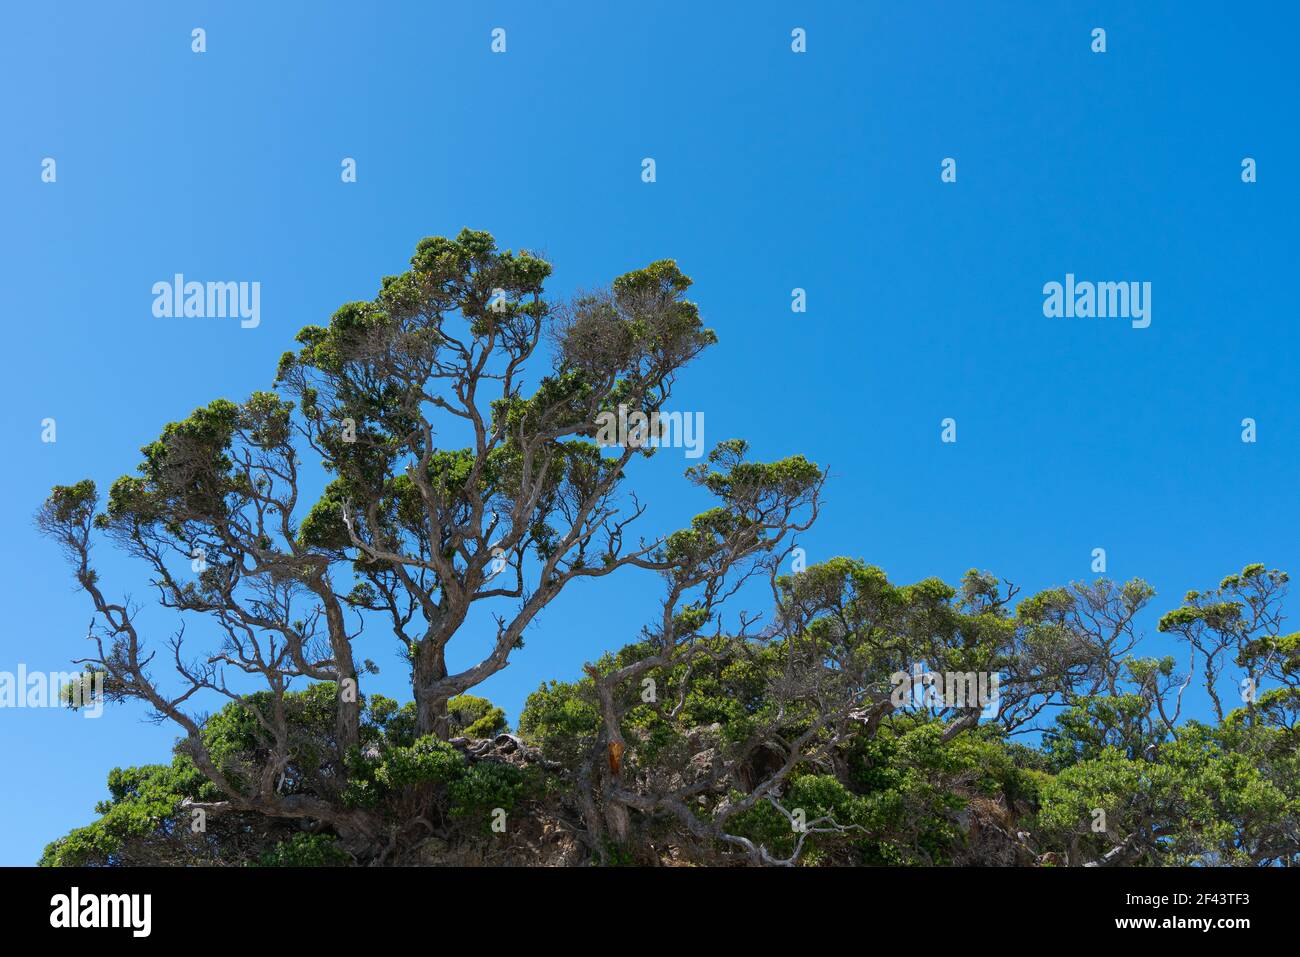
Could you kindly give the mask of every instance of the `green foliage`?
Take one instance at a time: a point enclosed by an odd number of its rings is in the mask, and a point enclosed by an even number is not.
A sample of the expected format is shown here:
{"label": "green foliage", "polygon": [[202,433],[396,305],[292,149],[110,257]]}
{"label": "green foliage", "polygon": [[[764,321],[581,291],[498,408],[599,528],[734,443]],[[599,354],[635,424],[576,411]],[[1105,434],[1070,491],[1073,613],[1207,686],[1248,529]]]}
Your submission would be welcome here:
{"label": "green foliage", "polygon": [[468,767],[466,771],[449,785],[450,816],[467,821],[486,831],[490,828],[490,816],[497,807],[509,813],[527,790],[524,772],[512,765],[495,762],[479,762]]}
{"label": "green foliage", "polygon": [[[853,793],[832,774],[803,774],[792,778],[781,803],[791,812],[800,816],[799,823],[808,829],[803,864],[814,865],[827,859],[833,848],[848,843],[852,862],[865,862],[865,848],[854,848],[856,830],[871,822],[871,802]],[[794,823],[769,802],[763,801],[737,817],[734,832],[765,847],[776,858],[789,858],[794,852],[799,835]],[[833,824],[847,829],[830,835],[818,831]]]}
{"label": "green foliage", "polygon": [[447,784],[464,772],[464,760],[460,753],[452,746],[431,736],[426,736],[417,740],[412,746],[394,748],[387,751],[375,772],[375,779],[387,789],[396,789],[419,784]]}
{"label": "green foliage", "polygon": [[270,867],[336,867],[347,866],[352,863],[352,858],[333,835],[300,833],[277,844],[259,857],[253,866]]}
{"label": "green foliage", "polygon": [[519,720],[519,730],[524,739],[540,747],[545,752],[568,764],[575,763],[579,754],[588,746],[597,732],[599,721],[597,707],[593,699],[590,678],[576,683],[550,681],[528,696]]}
{"label": "green foliage", "polygon": [[83,866],[115,863],[129,846],[148,843],[152,839],[163,839],[183,799],[196,796],[202,789],[203,778],[188,760],[178,756],[172,765],[151,765],[135,768],[114,768],[108,779],[110,798],[95,806],[100,818],[91,825],[75,829],[47,846],[39,863],[43,866]]}
{"label": "green foliage", "polygon": [[[475,834],[494,808],[513,809],[532,787],[522,770],[492,760],[470,764],[457,748],[430,736],[415,738],[414,708],[376,694],[367,703],[362,737],[366,755],[359,750],[351,756],[348,781],[342,792],[337,791],[331,745],[337,701],[334,683],[322,682],[285,695],[283,705],[294,733],[290,764],[284,769],[279,792],[335,800],[340,807],[385,812],[421,792],[451,820],[462,821]],[[154,862],[179,864],[248,863],[270,866],[335,866],[353,862],[334,834],[295,834],[293,820],[267,821],[252,813],[208,812],[205,831],[193,832],[186,802],[221,802],[224,797],[183,750],[183,741],[172,764],[113,769],[108,778],[109,798],[96,806],[97,820],[48,845],[40,861],[42,866],[112,866]],[[203,728],[203,742],[215,763],[235,786],[248,786],[267,743],[253,709],[270,707],[268,691],[248,696],[245,704],[231,703],[209,718]],[[486,699],[467,695],[451,699],[450,713],[487,737],[504,728],[504,712]]]}
{"label": "green foliage", "polygon": [[472,738],[484,738],[494,736],[506,730],[507,724],[504,710],[495,706],[487,699],[466,694],[453,697],[448,701],[447,710],[459,733]]}
{"label": "green foliage", "polygon": [[[185,727],[170,763],[112,770],[97,819],[46,846],[42,866],[198,865],[315,866],[385,863],[394,847],[413,860],[423,847],[496,853],[527,829],[578,836],[603,863],[732,861],[746,844],[805,865],[940,865],[966,863],[1300,864],[1300,633],[1281,634],[1278,606],[1290,576],[1254,562],[1160,616],[1158,631],[1184,646],[1137,658],[1132,622],[1156,594],[1144,581],[1072,583],[1023,598],[991,572],[971,568],[956,587],[934,577],[897,585],[878,567],[844,556],[775,579],[770,628],[729,633],[720,602],[745,575],[783,557],[796,514],[813,513],[826,472],[801,455],[754,463],[743,439],[722,441],[685,478],[713,499],[688,525],[630,559],[613,493],[628,459],[610,456],[593,421],[624,404],[646,414],[660,410],[681,367],[717,340],[686,296],[692,282],[672,260],[657,260],[558,310],[541,298],[552,266],[528,251],[501,250],[486,231],[421,239],[404,273],[384,277],[373,299],[343,303],[324,325],[304,326],[276,368],[276,392],[255,392],[240,404],[220,398],[167,425],[142,450],[137,471],[111,483],[103,510],[93,481],[53,487],[36,521],[70,556],[78,583],[93,594],[108,648],[79,680],[102,679],[107,695],[159,704],[137,655],[130,618],[100,596],[89,543],[96,530],[150,563],[165,606],[219,617],[232,639],[199,667],[244,654],[236,635],[269,635],[292,661],[268,685]],[[657,568],[669,588],[665,614],[634,642],[605,654],[576,681],[547,681],[528,697],[513,741],[502,709],[481,697],[423,698],[478,672],[447,676],[443,620],[459,627],[477,598],[522,600],[520,630],[567,579],[625,563]],[[341,704],[334,681],[297,686],[303,674],[351,674],[352,616],[398,631],[421,704],[375,696]],[[896,676],[922,664],[935,673],[1003,675],[1008,704],[896,701]],[[1179,720],[1187,648],[1215,709],[1212,722]],[[318,452],[329,479],[315,502],[300,499],[295,477],[305,448]],[[431,408],[470,425],[469,446],[437,449]],[[501,536],[518,568],[488,585],[483,546]],[[545,328],[553,347],[551,369],[520,382]],[[199,545],[209,564],[193,578],[168,566]],[[1236,709],[1221,685],[1241,674],[1251,690]],[[489,828],[495,810],[516,814],[508,838]],[[542,581],[524,582],[526,566],[555,558]],[[506,384],[494,401],[477,390],[488,380]],[[191,827],[194,811],[210,810],[206,827]],[[812,828],[804,840],[789,814]]]}

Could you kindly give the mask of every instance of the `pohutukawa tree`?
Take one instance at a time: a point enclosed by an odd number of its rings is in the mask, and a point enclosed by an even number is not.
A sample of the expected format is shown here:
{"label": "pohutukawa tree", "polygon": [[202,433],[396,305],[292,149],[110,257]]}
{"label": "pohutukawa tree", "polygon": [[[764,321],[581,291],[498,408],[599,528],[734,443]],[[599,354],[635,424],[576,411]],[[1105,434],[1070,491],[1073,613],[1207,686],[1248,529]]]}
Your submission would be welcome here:
{"label": "pohutukawa tree", "polygon": [[[637,534],[644,507],[627,485],[634,460],[654,452],[637,444],[605,449],[593,442],[600,414],[623,405],[650,414],[664,407],[678,373],[716,339],[685,294],[691,282],[670,260],[617,277],[610,288],[557,306],[543,296],[551,265],[529,252],[500,251],[486,232],[465,230],[455,239],[421,240],[406,272],[385,278],[375,299],[342,305],[326,326],[306,326],[280,362],[273,391],[257,392],[241,403],[220,399],[169,425],[144,450],[138,473],[113,482],[103,512],[92,481],[54,488],[37,523],[63,546],[94,608],[97,652],[84,663],[103,674],[111,698],[141,700],[185,732],[181,747],[220,795],[205,808],[325,822],[361,851],[380,839],[381,823],[346,797],[360,747],[370,748],[361,682],[373,665],[356,662],[352,645],[364,626],[392,629],[409,663],[416,737],[447,740],[455,730],[448,703],[507,666],[527,627],[571,581],[608,576],[628,566],[667,572],[680,560],[666,536]],[[101,535],[147,565],[161,606],[205,617],[220,640],[195,650],[180,628],[167,640],[139,632],[136,607],[110,597],[92,562],[92,540]],[[332,682],[336,695],[330,753],[313,755],[308,783],[290,703],[293,682]],[[198,705],[215,694],[237,703],[255,718],[256,755],[239,762],[212,752]],[[447,649],[479,602],[494,610],[495,637],[485,657],[462,670],[449,670]],[[728,496],[725,524],[751,523],[750,539],[780,523],[759,491]],[[329,479],[320,498],[305,500],[303,473],[319,460]],[[820,481],[816,469],[799,460],[786,466],[800,470],[794,497]],[[734,453],[728,462],[740,485],[754,468]],[[549,351],[549,369],[525,378]]]}

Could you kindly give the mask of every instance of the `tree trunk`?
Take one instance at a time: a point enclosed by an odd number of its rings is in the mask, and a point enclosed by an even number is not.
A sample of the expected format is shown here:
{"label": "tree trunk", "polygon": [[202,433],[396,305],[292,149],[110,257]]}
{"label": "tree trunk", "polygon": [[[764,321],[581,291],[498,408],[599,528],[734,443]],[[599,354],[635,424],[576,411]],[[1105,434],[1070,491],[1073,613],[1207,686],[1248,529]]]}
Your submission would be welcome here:
{"label": "tree trunk", "polygon": [[586,670],[593,677],[600,702],[604,733],[603,754],[599,755],[599,765],[605,826],[611,840],[620,846],[626,844],[629,834],[629,809],[611,793],[619,781],[626,745],[621,730],[620,716],[614,701],[612,687],[607,677],[601,675],[589,665]]}
{"label": "tree trunk", "polygon": [[440,740],[447,741],[450,737],[450,722],[447,710],[447,701],[446,697],[436,698],[426,690],[447,676],[444,651],[427,643],[417,645],[415,666],[412,675],[413,695],[417,712],[417,729],[420,736],[433,735]]}
{"label": "tree trunk", "polygon": [[336,745],[340,757],[344,757],[348,750],[359,743],[360,709],[360,689],[342,610],[325,577],[318,577],[309,581],[309,586],[320,598],[324,607],[337,676],[338,691],[335,727]]}
{"label": "tree trunk", "polygon": [[629,835],[629,814],[626,806],[609,795],[607,790],[604,803],[606,825],[611,840],[618,845],[626,845]]}

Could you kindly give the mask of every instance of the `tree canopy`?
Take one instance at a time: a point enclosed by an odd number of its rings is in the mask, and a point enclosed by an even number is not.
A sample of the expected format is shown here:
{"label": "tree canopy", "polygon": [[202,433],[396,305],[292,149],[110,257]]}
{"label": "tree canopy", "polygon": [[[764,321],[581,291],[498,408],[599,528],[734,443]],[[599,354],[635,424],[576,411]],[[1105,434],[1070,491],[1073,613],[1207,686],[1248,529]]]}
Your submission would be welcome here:
{"label": "tree canopy", "polygon": [[[1300,796],[1296,720],[1300,702],[1300,636],[1283,632],[1287,574],[1252,564],[1159,618],[1178,654],[1142,658],[1136,621],[1155,595],[1144,581],[1074,583],[1021,598],[1015,586],[974,569],[955,587],[933,578],[902,586],[858,558],[838,557],[803,568],[793,543],[817,519],[826,473],[801,455],[756,462],[745,440],[724,440],[683,477],[713,504],[681,529],[643,530],[646,508],[632,481],[638,464],[657,450],[639,439],[614,447],[597,440],[600,418],[619,408],[664,412],[679,372],[715,343],[676,264],[666,259],[616,278],[608,288],[557,303],[544,294],[551,265],[532,253],[500,250],[488,233],[422,239],[405,273],[384,278],[374,299],[342,305],[326,325],[302,328],[266,391],[203,405],[143,448],[136,472],[113,481],[104,499],[90,479],[53,489],[36,522],[64,551],[95,613],[95,653],[80,664],[100,676],[111,700],[137,700],[180,733],[171,763],[113,770],[96,821],[48,845],[44,865],[239,864],[252,866],[453,863],[1166,865],[1300,863]],[[528,628],[569,583],[627,570],[654,577],[662,591],[659,609],[637,637],[584,667],[579,681],[548,681],[529,697],[512,732],[502,709],[471,691],[507,666]],[[144,564],[161,607],[203,624],[210,641],[142,634],[137,605],[114,597],[91,558],[101,540]],[[362,632],[393,634],[409,674],[410,701],[402,703],[365,688],[376,667],[353,652]],[[475,608],[488,608],[496,627],[486,654],[463,669],[449,668],[447,650]],[[1212,721],[1186,718],[1185,694],[1197,679],[1211,703]]]}

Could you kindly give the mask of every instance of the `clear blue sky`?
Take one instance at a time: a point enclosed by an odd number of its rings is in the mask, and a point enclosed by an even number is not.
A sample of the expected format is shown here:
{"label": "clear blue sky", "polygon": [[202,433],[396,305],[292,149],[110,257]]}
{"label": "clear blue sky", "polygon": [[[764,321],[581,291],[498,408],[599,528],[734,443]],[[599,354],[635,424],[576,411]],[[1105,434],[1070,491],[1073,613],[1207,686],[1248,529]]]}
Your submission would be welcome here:
{"label": "clear blue sky", "polygon": [[[763,458],[802,452],[833,469],[823,521],[805,541],[811,560],[849,553],[882,565],[897,581],[987,568],[1032,590],[1090,576],[1091,549],[1106,547],[1112,577],[1147,577],[1163,610],[1252,560],[1300,571],[1294,485],[1300,461],[1300,417],[1294,380],[1296,252],[1294,6],[1214,3],[751,3],[74,3],[6,5],[0,30],[0,229],[8,363],[0,403],[5,436],[0,669],[61,670],[82,651],[89,611],[55,548],[34,534],[30,517],[52,485],[91,476],[103,486],[137,464],[136,449],[197,405],[263,388],[299,326],[324,321],[341,302],[372,296],[382,275],[401,271],[419,237],[483,227],[507,247],[541,249],[555,262],[554,294],[596,285],[656,258],[677,258],[719,343],[681,380],[674,406],[705,411],[707,440],[746,436]],[[93,721],[55,710],[1,710],[0,864],[33,863],[45,843],[90,818],[111,767],[165,760],[175,732],[128,705]],[[633,639],[659,594],[655,581],[634,574],[568,593],[547,612],[510,668],[482,688],[512,715],[543,678],[577,676],[582,662]],[[262,282],[261,325],[153,318],[151,287],[174,275]],[[1153,324],[1139,331],[1120,320],[1043,318],[1043,284],[1070,272],[1082,279],[1151,281]],[[683,492],[682,459],[659,455],[637,482],[654,499],[646,530],[674,528],[701,504]],[[105,587],[149,599],[141,570],[100,550]],[[405,698],[390,636],[357,649],[384,667],[380,689]],[[146,613],[152,639],[161,643],[174,623]],[[958,443],[939,443],[942,418],[958,420]],[[341,158],[356,158],[359,182],[340,183]],[[940,183],[942,158],[958,160],[958,182]],[[1260,441],[1242,444],[1240,421],[1256,418]],[[807,29],[808,53],[790,52],[792,28]],[[808,313],[790,312],[792,288],[807,289]],[[1242,184],[1240,162],[1257,159],[1259,183]],[[1107,53],[1090,52],[1092,27],[1107,29]],[[206,28],[208,52],[191,53],[191,28]],[[507,29],[507,53],[490,52],[492,28]],[[57,183],[40,182],[42,158],[57,159]],[[57,419],[57,443],[40,442],[42,418]],[[642,158],[656,159],[658,182],[641,182]]]}

